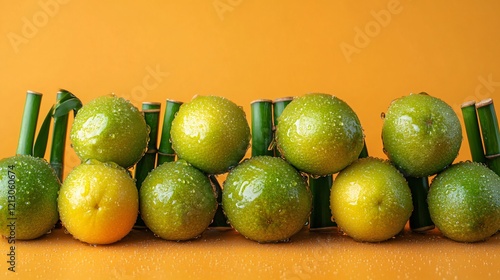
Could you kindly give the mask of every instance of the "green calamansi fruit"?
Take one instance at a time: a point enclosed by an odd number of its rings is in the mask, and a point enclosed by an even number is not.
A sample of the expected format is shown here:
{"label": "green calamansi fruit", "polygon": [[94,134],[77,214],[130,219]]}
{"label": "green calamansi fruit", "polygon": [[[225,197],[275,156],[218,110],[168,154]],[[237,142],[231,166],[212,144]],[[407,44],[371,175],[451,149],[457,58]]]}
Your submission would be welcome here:
{"label": "green calamansi fruit", "polygon": [[500,228],[500,177],[481,163],[463,162],[451,166],[435,177],[431,184],[428,196],[428,202],[431,218],[440,231],[447,237],[455,241],[468,242],[474,242],[484,240],[497,232]]}
{"label": "green calamansi fruit", "polygon": [[385,116],[382,131],[383,146],[389,158],[406,176],[421,177],[433,175],[452,163],[457,156],[461,145],[462,137],[461,124],[456,114],[450,106],[440,99],[422,93],[408,95],[395,100],[391,104]]}
{"label": "green calamansi fruit", "polygon": [[145,152],[149,138],[149,129],[141,112],[127,100],[111,95],[105,95],[97,98],[84,105],[78,112],[76,116],[70,132],[70,136],[73,148],[82,161],[89,159],[95,159],[102,162],[114,162],[125,168],[129,168],[139,161]]}
{"label": "green calamansi fruit", "polygon": [[141,216],[148,228],[161,238],[168,240],[187,240],[195,238],[201,235],[204,230],[208,227],[214,217],[218,204],[216,198],[215,191],[208,177],[182,159],[178,161],[165,163],[161,165],[154,170],[147,176],[140,189],[140,210]]}
{"label": "green calamansi fruit", "polygon": [[298,169],[309,174],[323,176],[338,172],[357,159],[363,147],[364,139],[362,128],[358,117],[348,104],[336,97],[331,95],[314,93],[305,95],[292,101],[283,111],[279,119],[276,132],[277,146],[283,157]]}
{"label": "green calamansi fruit", "polygon": [[52,229],[58,220],[57,200],[60,183],[54,171],[46,161],[42,159],[26,155],[19,155],[0,160],[0,234],[9,239],[14,239],[25,240],[38,238]]}
{"label": "green calamansi fruit", "polygon": [[407,222],[413,210],[411,191],[403,175],[392,165],[387,161],[375,158],[364,158],[356,161],[339,173],[332,186],[330,200],[332,216],[339,227],[348,235],[358,241],[378,242],[386,240],[394,236],[402,230]]}
{"label": "green calamansi fruit", "polygon": [[311,211],[312,199],[310,191],[304,178],[290,165],[284,159],[267,156],[257,156],[245,161],[232,170],[224,183],[222,202],[222,207],[231,225],[240,233],[247,238],[260,242],[272,242],[285,241],[303,228],[309,217]]}
{"label": "green calamansi fruit", "polygon": [[249,146],[250,136],[250,129],[244,111],[234,103],[226,98],[215,96],[196,96],[189,102],[182,105],[172,123],[171,134],[172,146],[179,158],[184,159],[197,168],[209,174],[218,174],[227,172],[230,168],[238,164],[244,156]]}

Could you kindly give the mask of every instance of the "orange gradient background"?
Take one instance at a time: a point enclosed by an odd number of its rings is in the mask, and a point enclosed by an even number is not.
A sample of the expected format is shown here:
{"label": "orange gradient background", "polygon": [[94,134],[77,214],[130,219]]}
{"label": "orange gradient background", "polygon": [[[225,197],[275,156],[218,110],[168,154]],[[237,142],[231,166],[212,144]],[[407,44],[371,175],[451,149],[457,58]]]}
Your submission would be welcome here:
{"label": "orange gradient background", "polygon": [[[451,105],[461,119],[460,106],[464,101],[491,98],[500,102],[500,16],[500,1],[481,1],[380,0],[374,1],[265,1],[231,0],[167,1],[112,1],[41,0],[37,1],[0,1],[0,36],[0,158],[15,154],[26,91],[31,90],[43,93],[41,120],[54,102],[59,87],[71,91],[85,103],[98,96],[111,93],[127,98],[139,108],[144,101],[162,102],[164,108],[166,98],[188,102],[195,94],[224,96],[243,107],[249,118],[251,101],[262,98],[271,99],[287,96],[299,96],[309,92],[321,92],[333,94],[347,102],[357,113],[363,126],[370,155],[385,158],[380,137],[382,124],[380,116],[394,99],[410,93],[426,92],[442,99]],[[78,161],[68,142],[66,174]],[[464,131],[464,140],[457,160],[471,159]],[[492,245],[498,260],[498,237]]]}

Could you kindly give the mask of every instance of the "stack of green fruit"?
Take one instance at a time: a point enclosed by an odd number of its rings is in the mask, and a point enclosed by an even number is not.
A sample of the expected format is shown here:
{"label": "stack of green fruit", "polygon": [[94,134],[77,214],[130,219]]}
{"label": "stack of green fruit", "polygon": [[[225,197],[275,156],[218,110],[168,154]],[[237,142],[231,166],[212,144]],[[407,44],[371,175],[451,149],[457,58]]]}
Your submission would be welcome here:
{"label": "stack of green fruit", "polygon": [[[232,227],[246,237],[259,242],[276,242],[286,240],[302,228],[307,220],[311,206],[310,193],[304,180],[297,170],[281,159],[266,156],[249,159],[240,164],[249,146],[250,138],[250,129],[243,109],[226,98],[214,96],[197,96],[189,102],[182,105],[172,123],[171,130],[172,147],[180,160],[174,163],[163,164],[149,174],[140,190],[141,214],[146,225],[161,238],[175,240],[187,240],[200,235],[207,227],[214,216],[217,205],[217,195],[228,221]],[[223,190],[215,192],[206,177],[229,172]]]}
{"label": "stack of green fruit", "polygon": [[[259,100],[262,119],[252,119],[252,135],[243,109],[228,99],[216,96],[196,96],[189,102],[177,106],[170,119],[164,121],[165,138],[175,155],[168,160],[160,160],[157,167],[137,181],[132,178],[130,169],[142,159],[147,151],[156,154],[156,139],[148,146],[152,129],[141,112],[127,100],[111,95],[98,97],[83,106],[70,95],[62,95],[60,103],[49,113],[48,120],[68,114],[72,104],[79,109],[70,131],[71,145],[83,163],[73,169],[61,185],[60,162],[47,163],[43,158],[46,142],[43,135],[35,145],[31,136],[20,141],[18,155],[0,161],[0,233],[8,238],[27,239],[37,238],[51,229],[59,218],[68,232],[81,241],[92,244],[109,244],[124,238],[132,229],[139,213],[145,225],[156,235],[167,240],[189,240],[200,236],[219,217],[246,238],[262,243],[287,241],[306,225],[318,200],[328,201],[325,207],[340,230],[358,241],[377,242],[390,239],[402,231],[409,220],[411,230],[422,231],[437,227],[444,236],[456,241],[473,242],[484,240],[500,230],[500,177],[482,163],[464,162],[453,164],[462,143],[461,124],[453,109],[443,101],[424,93],[405,96],[393,101],[384,115],[382,141],[388,160],[363,156],[365,140],[360,120],[352,108],[344,101],[333,95],[313,93],[289,100],[289,104],[272,119],[272,100]],[[500,141],[495,149],[489,151],[488,166],[494,170],[498,164],[492,161],[500,147]],[[252,136],[252,158],[243,160]],[[215,176],[228,173],[222,189]],[[494,129],[497,121],[483,121]],[[313,186],[323,188],[322,192],[311,191]],[[495,144],[498,137],[491,137],[487,141]],[[435,175],[429,187],[427,179]],[[28,128],[34,133],[36,123]],[[325,178],[327,185],[317,183]]]}
{"label": "stack of green fruit", "polygon": [[330,176],[335,173],[339,173],[331,188],[330,199],[331,214],[340,229],[357,240],[364,241],[379,241],[387,239],[393,236],[403,228],[412,210],[411,195],[406,182],[397,169],[388,163],[378,159],[372,158],[358,160],[364,146],[364,136],[360,122],[356,114],[349,105],[337,97],[326,94],[308,94],[292,101],[285,109],[279,118],[276,133],[276,139],[279,151],[284,158],[302,172],[310,174],[313,179],[318,176]]}
{"label": "stack of green fruit", "polygon": [[243,110],[231,101],[225,98],[216,96],[195,96],[190,102],[182,104],[171,124],[170,132],[172,147],[179,159],[175,162],[164,163],[151,172],[144,181],[140,190],[140,208],[141,216],[148,228],[161,238],[169,240],[188,240],[200,236],[213,220],[218,207],[217,196],[221,195],[212,182],[217,181],[215,175],[225,173],[237,165],[243,158],[249,146],[250,133],[248,123]]}
{"label": "stack of green fruit", "polygon": [[444,235],[454,240],[471,242],[483,240],[496,232],[500,229],[500,178],[485,166],[468,162],[451,165],[458,154],[462,140],[462,132],[459,120],[452,108],[443,101],[422,92],[403,97],[392,102],[385,117],[382,133],[384,148],[389,158],[409,179],[426,177],[437,174],[431,184],[426,203],[422,207],[428,207],[428,212],[432,221]]}
{"label": "stack of green fruit", "polygon": [[83,163],[74,168],[63,183],[59,194],[58,205],[61,221],[68,232],[81,241],[93,244],[107,244],[115,242],[126,236],[132,228],[136,220],[139,206],[137,189],[128,169],[138,162],[145,153],[148,142],[149,129],[140,111],[128,101],[113,95],[105,95],[90,101],[81,108],[75,118],[70,133],[71,145]]}

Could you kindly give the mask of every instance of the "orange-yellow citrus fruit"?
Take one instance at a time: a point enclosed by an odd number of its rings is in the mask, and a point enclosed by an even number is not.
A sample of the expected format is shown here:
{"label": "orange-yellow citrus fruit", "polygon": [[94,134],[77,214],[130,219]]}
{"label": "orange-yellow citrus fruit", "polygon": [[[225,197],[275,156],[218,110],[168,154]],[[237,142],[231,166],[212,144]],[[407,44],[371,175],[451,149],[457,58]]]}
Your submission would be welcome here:
{"label": "orange-yellow citrus fruit", "polygon": [[332,216],[337,224],[346,234],[359,241],[377,242],[386,240],[394,236],[402,230],[407,222],[413,210],[411,192],[406,180],[400,172],[387,161],[375,158],[364,158],[356,161],[348,167],[340,172],[333,183],[330,200]]}
{"label": "orange-yellow citrus fruit", "polygon": [[102,163],[95,160],[90,160],[74,168],[68,175],[61,188],[58,201],[60,217],[62,224],[75,238],[90,244],[109,244],[120,240],[130,232],[136,220],[138,213],[138,192],[133,179],[125,169],[113,163]]}

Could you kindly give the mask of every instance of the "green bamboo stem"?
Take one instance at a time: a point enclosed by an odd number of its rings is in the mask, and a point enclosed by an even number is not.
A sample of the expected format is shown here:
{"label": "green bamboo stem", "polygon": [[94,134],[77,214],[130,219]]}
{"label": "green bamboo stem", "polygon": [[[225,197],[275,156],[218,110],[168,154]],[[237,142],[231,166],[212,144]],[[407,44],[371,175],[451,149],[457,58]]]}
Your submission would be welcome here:
{"label": "green bamboo stem", "polygon": [[[148,103],[144,102],[142,106],[144,116],[146,123],[150,128],[149,137],[148,147],[146,152],[140,160],[136,165],[135,170],[135,174],[136,186],[139,191],[144,181],[149,173],[155,168],[156,160],[157,149],[158,127],[160,111],[159,106],[155,103]],[[146,226],[140,215],[138,215],[134,227],[138,229],[146,228]]]}
{"label": "green bamboo stem", "polygon": [[[293,97],[282,97],[284,98],[279,98],[274,100],[273,103],[273,108],[274,114],[273,112],[274,118],[274,125],[273,130],[275,130],[278,123],[279,118],[285,108],[293,99]],[[275,144],[274,146],[274,154],[276,157],[280,157],[281,155]]]}
{"label": "green bamboo stem", "polygon": [[[55,116],[53,121],[54,125],[52,137],[52,141],[50,155],[50,164],[55,171],[60,181],[62,182],[64,171],[64,157],[66,144],[66,140],[68,125],[68,113],[60,116]],[[59,90],[56,97],[56,103],[58,103],[65,94]]]}
{"label": "green bamboo stem", "polygon": [[[142,107],[145,117],[146,122],[150,128],[150,135],[148,145],[148,150],[153,149],[156,154],[158,147],[158,137],[160,117],[161,103],[157,102],[143,102]],[[156,160],[156,155],[155,156],[155,162]]]}
{"label": "green bamboo stem", "polygon": [[40,107],[41,103],[42,95],[43,94],[31,91],[27,91],[27,93],[24,110],[21,123],[20,134],[16,153],[22,155],[32,155],[36,129]]}
{"label": "green bamboo stem", "polygon": [[491,156],[487,156],[487,166],[492,170],[498,175],[500,176],[500,154],[496,154],[498,155]]}
{"label": "green bamboo stem", "polygon": [[271,146],[273,139],[273,119],[272,112],[273,106],[271,100],[263,99],[259,100],[256,100],[251,103],[251,110],[252,142],[252,157],[257,156],[261,156],[265,155],[269,156],[273,156],[274,152]]}
{"label": "green bamboo stem", "polygon": [[143,157],[141,159],[136,165],[135,174],[136,184],[139,189],[144,180],[151,170],[155,169],[157,149],[158,128],[160,109],[148,109],[144,110],[144,109],[149,107],[143,105],[143,110],[145,120],[150,129],[149,136],[149,140],[147,150]]}
{"label": "green bamboo stem", "polygon": [[496,114],[492,98],[482,100],[482,101],[476,104],[477,112],[479,117],[485,150],[485,154],[487,165],[491,169],[500,176],[500,133],[498,124],[498,120]]}
{"label": "green bamboo stem", "polygon": [[161,108],[161,103],[159,102],[143,102],[142,105],[142,109],[143,111],[152,110],[160,110]]}
{"label": "green bamboo stem", "polygon": [[410,217],[410,229],[415,232],[423,232],[434,229],[434,224],[431,220],[427,202],[427,196],[429,188],[428,177],[414,178],[416,177],[407,177],[408,184],[410,188],[412,196],[413,206],[413,211]]}
{"label": "green bamboo stem", "polygon": [[170,139],[170,134],[172,122],[182,103],[183,102],[171,100],[167,99],[166,104],[166,108],[165,110],[163,123],[162,132],[160,143],[158,151],[158,160],[157,165],[160,165],[165,162],[170,162],[175,160],[175,152],[172,147]]}
{"label": "green bamboo stem", "polygon": [[470,101],[462,104],[461,109],[465,128],[471,154],[472,160],[475,162],[486,163],[480,129],[477,116],[476,105],[475,101]]}
{"label": "green bamboo stem", "polygon": [[216,192],[217,198],[218,207],[215,214],[214,218],[212,222],[209,226],[209,228],[214,229],[222,230],[231,229],[231,226],[230,226],[224,213],[222,207],[222,189],[215,175],[209,175],[209,178]]}
{"label": "green bamboo stem", "polygon": [[369,156],[368,150],[367,148],[366,141],[364,141],[364,145],[362,150],[359,156],[357,157],[360,158],[365,158]]}
{"label": "green bamboo stem", "polygon": [[309,176],[309,184],[313,199],[313,206],[309,221],[309,227],[311,231],[318,230],[327,230],[336,227],[336,223],[332,221],[332,217],[330,207],[330,196],[331,188],[333,184],[333,176],[331,175],[322,177],[316,178]]}

